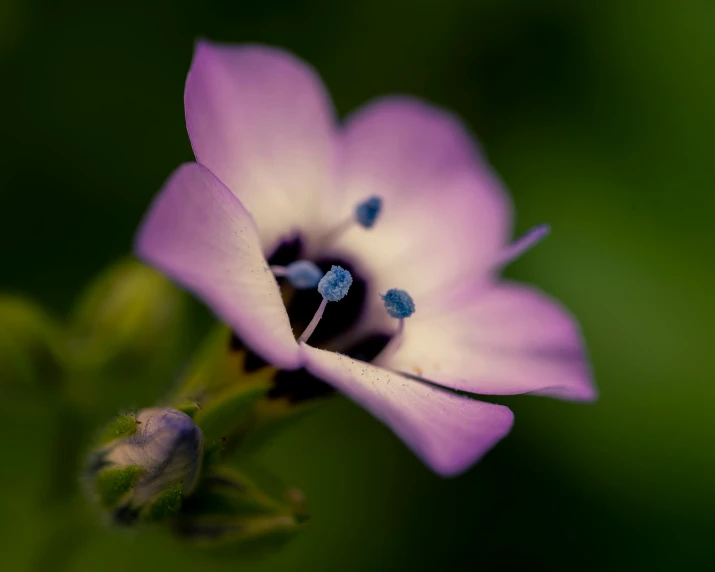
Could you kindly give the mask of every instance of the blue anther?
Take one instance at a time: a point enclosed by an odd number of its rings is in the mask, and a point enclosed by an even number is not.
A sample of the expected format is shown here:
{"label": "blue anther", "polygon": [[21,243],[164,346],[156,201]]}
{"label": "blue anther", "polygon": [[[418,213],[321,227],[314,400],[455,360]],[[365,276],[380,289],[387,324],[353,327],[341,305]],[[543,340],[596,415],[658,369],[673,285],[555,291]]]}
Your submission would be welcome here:
{"label": "blue anther", "polygon": [[389,289],[386,294],[381,296],[383,300],[386,309],[390,316],[394,318],[399,319],[410,317],[415,311],[415,305],[413,300],[409,294],[406,291],[398,289]]}
{"label": "blue anther", "polygon": [[357,205],[355,209],[355,217],[359,224],[366,228],[371,228],[375,223],[380,213],[382,206],[382,199],[377,196],[373,196]]}
{"label": "blue anther", "polygon": [[297,289],[311,289],[316,287],[323,276],[323,273],[318,266],[312,262],[305,260],[300,260],[290,264],[285,267],[284,275],[291,285]]}
{"label": "blue anther", "polygon": [[323,278],[319,281],[317,289],[323,298],[331,302],[336,302],[340,300],[347,294],[352,282],[352,276],[348,271],[338,266],[332,266],[331,270],[327,272]]}

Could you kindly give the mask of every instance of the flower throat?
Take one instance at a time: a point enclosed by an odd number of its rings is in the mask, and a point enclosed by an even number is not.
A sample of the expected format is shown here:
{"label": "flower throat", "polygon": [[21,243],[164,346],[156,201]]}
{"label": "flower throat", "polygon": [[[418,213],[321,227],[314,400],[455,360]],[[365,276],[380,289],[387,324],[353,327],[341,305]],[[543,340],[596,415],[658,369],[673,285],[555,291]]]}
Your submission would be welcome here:
{"label": "flower throat", "polygon": [[[353,278],[348,295],[337,303],[329,305],[318,326],[310,337],[310,346],[333,350],[337,350],[353,358],[369,362],[382,352],[392,338],[391,334],[376,332],[367,335],[347,348],[334,348],[331,343],[350,330],[357,322],[365,308],[368,289],[366,281],[349,261],[335,258],[321,258],[312,262],[325,274],[334,266],[339,266],[349,271]],[[298,335],[307,328],[323,299],[317,288],[297,289],[285,277],[277,276],[292,329]],[[285,398],[294,403],[335,392],[331,387],[302,370],[292,371],[278,371],[274,378],[274,386],[268,394],[273,398]],[[268,259],[270,267],[286,267],[302,258],[303,247],[302,240],[298,237],[282,243]],[[244,349],[247,353],[244,367],[247,372],[254,371],[268,365],[262,358],[245,347],[241,340],[234,333],[230,342],[230,350],[237,351]]]}

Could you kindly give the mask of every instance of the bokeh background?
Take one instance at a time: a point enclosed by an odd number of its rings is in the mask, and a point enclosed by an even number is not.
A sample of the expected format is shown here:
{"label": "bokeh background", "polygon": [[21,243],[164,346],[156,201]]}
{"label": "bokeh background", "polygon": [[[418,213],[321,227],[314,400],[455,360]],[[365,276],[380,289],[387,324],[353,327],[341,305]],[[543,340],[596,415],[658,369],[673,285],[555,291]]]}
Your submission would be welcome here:
{"label": "bokeh background", "polygon": [[[379,94],[412,93],[459,112],[477,136],[513,195],[519,232],[544,221],[553,225],[550,238],[510,268],[508,275],[535,284],[564,301],[581,320],[602,395],[597,404],[583,405],[525,396],[501,400],[517,413],[514,432],[480,464],[460,478],[444,481],[428,472],[390,432],[348,401],[339,398],[283,434],[260,453],[260,462],[306,492],[313,517],[309,529],[275,554],[249,559],[222,559],[182,546],[161,532],[123,533],[96,526],[64,565],[69,570],[235,570],[378,571],[527,569],[532,570],[712,570],[715,511],[715,390],[713,271],[715,196],[715,3],[709,0],[370,0],[334,2],[316,0],[99,2],[94,1],[0,0],[0,43],[2,131],[0,161],[0,289],[35,297],[61,318],[68,314],[80,289],[107,264],[129,251],[134,230],[151,197],[174,167],[192,157],[183,119],[183,86],[196,37],[235,42],[257,41],[286,47],[312,63],[322,73],[341,115]],[[4,570],[29,570],[47,537],[47,456],[72,446],[54,433],[52,405],[39,394],[33,399],[0,398],[0,543]],[[97,398],[100,409],[148,405],[168,387],[168,377],[159,376],[141,387],[118,375]],[[210,323],[197,305],[190,338],[199,339]]]}

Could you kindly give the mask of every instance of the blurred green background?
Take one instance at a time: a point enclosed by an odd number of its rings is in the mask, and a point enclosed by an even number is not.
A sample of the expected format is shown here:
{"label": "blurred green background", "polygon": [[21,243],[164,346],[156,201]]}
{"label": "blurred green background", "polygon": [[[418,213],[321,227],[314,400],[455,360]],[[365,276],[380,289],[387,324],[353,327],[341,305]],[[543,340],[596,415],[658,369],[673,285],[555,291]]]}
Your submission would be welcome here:
{"label": "blurred green background", "polygon": [[[713,270],[715,195],[715,3],[710,0],[531,0],[191,1],[120,2],[0,0],[0,45],[2,124],[0,183],[0,289],[36,297],[59,316],[67,315],[79,290],[108,263],[127,252],[144,208],[173,168],[192,157],[183,119],[183,86],[196,37],[235,42],[257,41],[286,47],[318,67],[342,115],[378,94],[412,93],[459,112],[474,131],[514,196],[518,231],[548,221],[554,230],[548,240],[509,269],[510,276],[536,284],[564,301],[581,320],[602,396],[595,405],[580,405],[526,396],[503,399],[516,413],[515,431],[480,464],[458,479],[442,480],[428,472],[387,429],[347,401],[339,398],[271,443],[261,454],[260,462],[306,492],[313,518],[309,529],[276,554],[250,559],[222,559],[184,547],[162,532],[139,534],[97,527],[85,532],[84,544],[69,556],[68,570],[217,570],[396,571],[407,570],[690,570],[711,569],[715,524],[715,390]],[[0,536],[5,570],[27,570],[46,540],[48,448],[61,455],[67,442],[54,433],[52,403],[38,392],[33,399],[1,398]],[[98,411],[148,405],[170,385],[170,372],[145,386],[118,375],[96,397]],[[195,307],[194,341],[207,331],[207,316]]]}

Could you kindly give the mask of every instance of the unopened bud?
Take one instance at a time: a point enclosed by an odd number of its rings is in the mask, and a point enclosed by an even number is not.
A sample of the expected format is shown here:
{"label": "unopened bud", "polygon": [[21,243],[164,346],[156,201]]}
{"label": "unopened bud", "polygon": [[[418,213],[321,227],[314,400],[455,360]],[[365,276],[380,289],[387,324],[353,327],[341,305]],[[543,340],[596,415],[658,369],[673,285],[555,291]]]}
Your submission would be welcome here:
{"label": "unopened bud", "polygon": [[125,260],[110,267],[93,282],[81,297],[75,311],[72,326],[75,353],[92,365],[103,365],[111,361],[121,360],[129,362],[149,358],[153,359],[175,349],[176,342],[181,340],[185,301],[184,295],[165,278],[150,268],[134,260]]}
{"label": "unopened bud", "polygon": [[96,497],[103,508],[111,512],[116,522],[128,524],[138,520],[159,520],[178,510],[183,496],[190,493],[195,487],[200,473],[203,451],[203,435],[199,428],[188,415],[172,408],[151,408],[140,411],[136,416],[121,416],[102,434],[100,446],[93,454],[88,468]]}
{"label": "unopened bud", "polygon": [[[306,518],[303,495],[295,489],[278,487],[270,492],[258,486],[254,480],[232,469],[222,467],[213,469],[203,477],[195,493],[186,501],[176,522],[177,533],[200,546],[214,546],[237,547],[241,549],[265,547],[273,548],[288,540],[304,529]],[[274,482],[272,489],[277,487]]]}
{"label": "unopened bud", "polygon": [[18,297],[3,295],[0,299],[0,387],[41,385],[54,382],[62,372],[64,356],[62,349],[62,340],[59,328],[43,310],[30,301]]}

